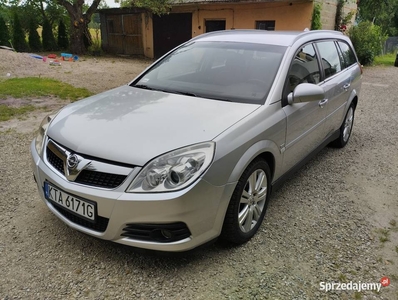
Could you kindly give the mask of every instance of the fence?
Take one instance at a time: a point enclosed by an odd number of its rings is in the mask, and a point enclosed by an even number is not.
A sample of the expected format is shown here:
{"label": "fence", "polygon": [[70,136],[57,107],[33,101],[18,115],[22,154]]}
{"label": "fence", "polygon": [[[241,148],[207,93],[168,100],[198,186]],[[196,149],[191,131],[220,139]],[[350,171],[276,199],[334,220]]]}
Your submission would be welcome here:
{"label": "fence", "polygon": [[385,54],[390,53],[396,53],[398,49],[398,37],[389,37],[385,43],[384,48],[384,50],[383,48]]}

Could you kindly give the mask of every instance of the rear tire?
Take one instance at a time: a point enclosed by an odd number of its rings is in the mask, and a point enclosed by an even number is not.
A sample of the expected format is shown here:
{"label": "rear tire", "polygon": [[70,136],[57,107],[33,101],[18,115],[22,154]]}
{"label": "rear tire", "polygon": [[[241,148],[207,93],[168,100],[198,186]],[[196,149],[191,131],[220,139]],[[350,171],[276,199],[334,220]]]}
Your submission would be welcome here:
{"label": "rear tire", "polygon": [[340,134],[338,138],[330,143],[330,146],[337,148],[341,148],[345,147],[348,142],[351,135],[352,130],[354,122],[355,111],[355,107],[352,103],[348,110],[344,120],[340,128]]}
{"label": "rear tire", "polygon": [[251,239],[258,230],[264,218],[270,194],[271,186],[271,173],[268,165],[263,159],[257,159],[251,162],[243,173],[236,186],[230,201],[225,217],[221,235],[221,239],[237,244],[241,244],[246,242]]}

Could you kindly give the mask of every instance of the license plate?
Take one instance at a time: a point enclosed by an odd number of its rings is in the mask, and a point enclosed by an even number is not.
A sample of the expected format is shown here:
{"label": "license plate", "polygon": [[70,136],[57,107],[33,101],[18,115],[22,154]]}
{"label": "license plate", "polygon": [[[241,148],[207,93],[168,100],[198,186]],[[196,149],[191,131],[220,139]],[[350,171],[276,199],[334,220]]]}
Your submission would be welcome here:
{"label": "license plate", "polygon": [[75,214],[79,216],[87,219],[91,221],[95,221],[96,213],[96,203],[81,199],[69,194],[45,181],[44,186],[44,190],[46,199],[57,205],[62,207]]}

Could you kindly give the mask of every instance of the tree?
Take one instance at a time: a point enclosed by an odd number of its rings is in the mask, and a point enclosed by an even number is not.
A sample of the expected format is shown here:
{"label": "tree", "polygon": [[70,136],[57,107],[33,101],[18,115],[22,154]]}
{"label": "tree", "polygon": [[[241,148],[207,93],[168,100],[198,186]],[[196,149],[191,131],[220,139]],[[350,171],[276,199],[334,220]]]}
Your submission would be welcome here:
{"label": "tree", "polygon": [[58,4],[64,7],[67,11],[71,22],[69,31],[70,35],[70,48],[71,52],[77,54],[81,54],[85,53],[87,47],[84,42],[84,38],[88,38],[87,39],[90,45],[91,41],[91,37],[90,33],[88,29],[88,25],[91,21],[91,17],[98,7],[101,1],[102,0],[94,0],[87,10],[84,9],[84,0],[53,0]]}
{"label": "tree", "polygon": [[69,28],[69,34],[70,48],[71,52],[78,54],[82,54],[86,51],[85,39],[88,46],[91,42],[91,36],[88,27],[92,15],[96,10],[102,0],[93,0],[90,5],[85,4],[85,0],[26,0],[22,1],[18,0],[7,0],[14,9],[25,9],[27,13],[31,12],[41,19],[41,24],[45,24],[47,21],[52,26],[57,23],[62,19],[65,25],[66,23]]}
{"label": "tree", "polygon": [[48,19],[45,19],[43,24],[42,33],[43,49],[46,51],[50,51],[57,50],[58,47],[57,46],[54,35],[52,29],[52,27]]}
{"label": "tree", "polygon": [[348,34],[351,39],[356,51],[359,61],[364,65],[368,65],[373,63],[375,57],[381,54],[384,43],[387,37],[383,34],[381,28],[374,24],[369,21],[363,21],[357,25],[350,28]]}
{"label": "tree", "polygon": [[25,38],[25,34],[23,30],[17,13],[14,14],[13,23],[12,42],[13,46],[15,50],[21,52],[25,52],[29,50],[28,45]]}
{"label": "tree", "polygon": [[311,30],[318,30],[322,29],[321,16],[321,5],[318,3],[314,4],[314,5],[312,17],[311,24]]}
{"label": "tree", "polygon": [[38,35],[37,29],[37,25],[33,19],[31,19],[29,25],[29,37],[28,42],[29,40],[29,46],[32,52],[33,51],[40,51],[42,47],[39,34]]}
{"label": "tree", "polygon": [[61,19],[59,22],[58,29],[58,47],[61,49],[68,49],[69,45],[69,42],[68,37],[66,32],[66,28],[64,23]]}
{"label": "tree", "polygon": [[0,15],[0,45],[5,46],[10,46],[9,42],[10,38],[9,31],[7,24],[6,24],[4,19]]}
{"label": "tree", "polygon": [[170,13],[169,12],[172,6],[172,3],[174,3],[177,1],[169,0],[121,0],[121,7],[132,7],[130,6],[136,7],[145,8],[149,10],[153,13],[158,15]]}
{"label": "tree", "polygon": [[398,32],[396,18],[398,10],[398,0],[382,0],[384,1],[376,0],[362,0],[359,2],[358,9],[359,9],[357,17],[358,21],[368,21],[372,22],[376,25],[380,26],[383,32],[387,33],[389,35],[396,35]]}

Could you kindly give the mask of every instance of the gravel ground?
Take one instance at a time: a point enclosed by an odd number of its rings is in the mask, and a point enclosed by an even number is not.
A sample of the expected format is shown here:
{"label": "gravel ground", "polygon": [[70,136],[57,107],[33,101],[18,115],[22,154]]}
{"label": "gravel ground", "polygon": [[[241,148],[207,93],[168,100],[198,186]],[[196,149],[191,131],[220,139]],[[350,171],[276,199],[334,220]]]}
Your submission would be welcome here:
{"label": "gravel ground", "polygon": [[[96,57],[88,56],[80,57],[76,62],[60,61],[61,66],[50,66],[51,59],[47,59],[46,62],[33,58],[28,53],[18,53],[0,49],[0,81],[5,79],[31,76],[40,77],[50,77],[70,84],[76,87],[82,87],[96,93],[116,87],[129,82],[153,61],[143,58],[133,58],[129,59],[118,57],[112,57],[106,56]],[[59,53],[58,54],[58,60],[60,60]]]}
{"label": "gravel ground", "polygon": [[[398,68],[386,68],[369,68],[365,70],[363,87],[352,137],[347,147],[341,150],[326,148],[273,195],[266,217],[258,234],[247,244],[235,247],[217,243],[189,253],[169,255],[139,251],[128,247],[92,238],[69,228],[51,214],[38,196],[37,189],[32,177],[28,147],[34,135],[32,128],[0,129],[0,271],[0,299],[390,299],[398,299],[398,200],[398,149],[397,145],[398,117],[396,92]],[[379,282],[384,275],[391,279],[390,286],[381,288],[379,293],[372,291],[320,291],[320,282]],[[41,119],[32,119],[36,127]]]}

